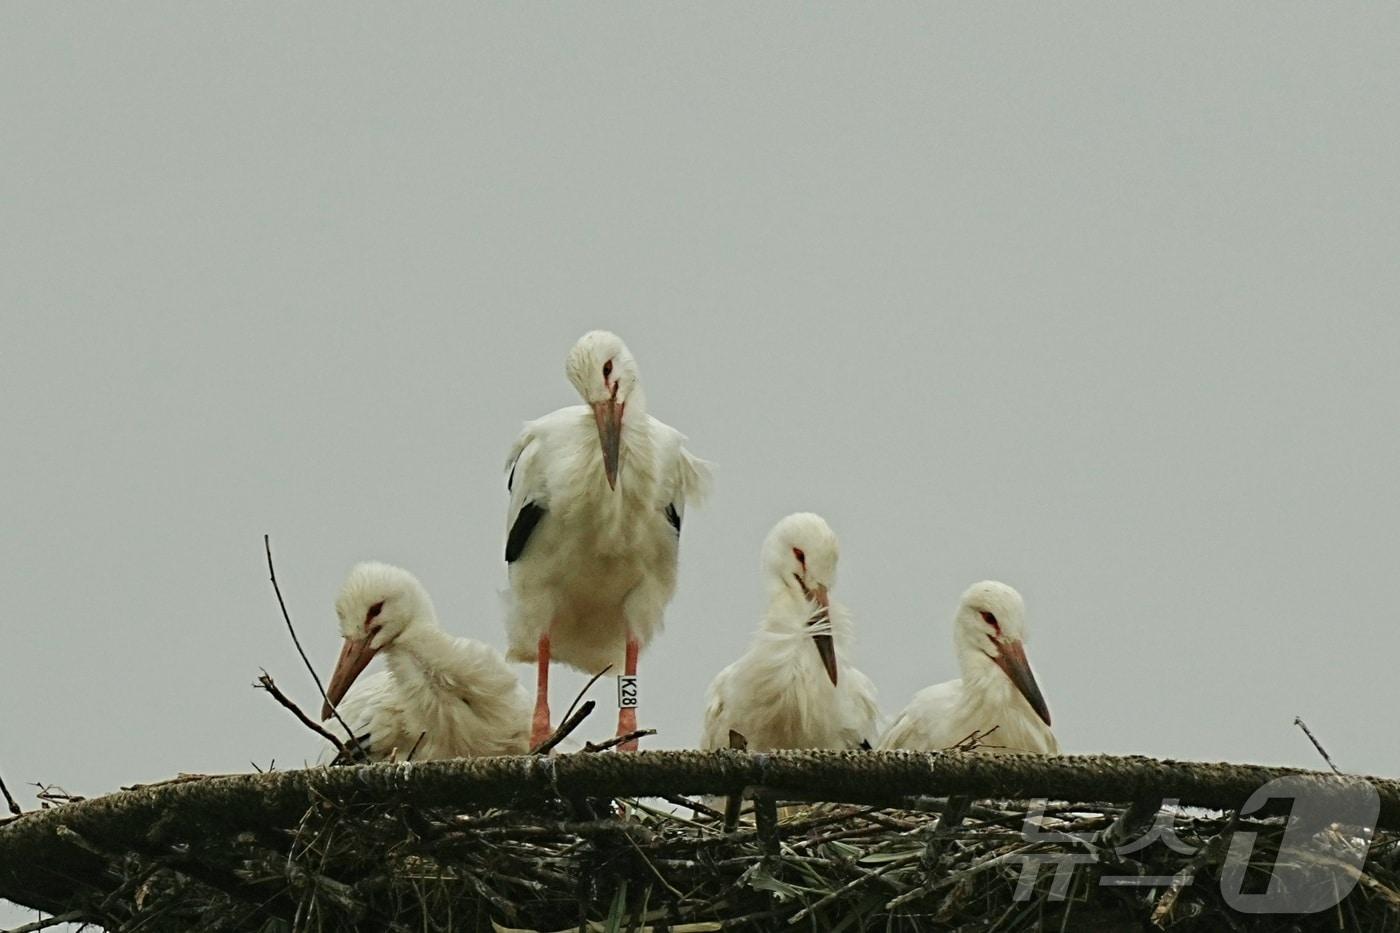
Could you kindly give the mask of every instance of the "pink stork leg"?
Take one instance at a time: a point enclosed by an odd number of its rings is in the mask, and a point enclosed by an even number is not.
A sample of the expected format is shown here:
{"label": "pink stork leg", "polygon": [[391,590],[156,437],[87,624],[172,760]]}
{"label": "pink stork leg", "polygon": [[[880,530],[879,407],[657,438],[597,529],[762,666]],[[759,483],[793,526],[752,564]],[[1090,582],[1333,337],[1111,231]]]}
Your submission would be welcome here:
{"label": "pink stork leg", "polygon": [[[618,717],[617,735],[625,735],[637,730],[636,705],[630,706],[620,706]],[[625,675],[634,686],[636,677],[639,646],[637,641],[629,637],[626,646]],[[619,746],[619,751],[626,752],[636,752],[638,745],[637,740],[633,739]],[[633,692],[631,697],[635,700],[637,693]]]}
{"label": "pink stork leg", "polygon": [[546,634],[539,639],[537,650],[537,697],[533,716],[530,746],[532,750],[537,747],[552,734],[548,696],[548,688],[550,657],[550,636]]}

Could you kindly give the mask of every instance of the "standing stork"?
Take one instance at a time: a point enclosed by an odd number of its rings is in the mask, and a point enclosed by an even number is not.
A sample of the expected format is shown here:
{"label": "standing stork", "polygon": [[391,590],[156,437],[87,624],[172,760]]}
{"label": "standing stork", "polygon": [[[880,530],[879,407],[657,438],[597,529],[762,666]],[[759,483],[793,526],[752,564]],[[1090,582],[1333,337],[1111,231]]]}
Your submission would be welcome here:
{"label": "standing stork", "polygon": [[[478,641],[451,636],[440,627],[429,595],[416,578],[405,569],[369,561],[354,566],[334,603],[344,643],[328,686],[322,721],[331,719],[333,705],[371,760],[382,760],[394,754],[422,759],[519,754],[528,751],[529,698],[499,651]],[[357,678],[376,654],[384,654],[388,668],[358,683]],[[338,721],[326,724],[343,733]]]}
{"label": "standing stork", "polygon": [[[508,655],[512,660],[537,662],[537,695],[532,728],[532,745],[549,736],[548,680],[550,660],[559,660],[592,675],[609,666],[620,675],[618,735],[636,730],[638,655],[662,627],[664,610],[676,588],[679,537],[687,503],[701,498],[709,485],[710,466],[687,452],[682,434],[647,413],[636,361],[621,339],[606,330],[585,333],[568,354],[565,373],[586,404],[566,407],[526,424],[510,453],[508,487],[510,499],[505,557],[509,566]],[[635,740],[621,748],[635,751]]]}
{"label": "standing stork", "polygon": [[835,582],[838,554],[838,539],[824,519],[812,513],[796,513],[777,522],[762,547],[762,564],[770,587],[769,607],[746,653],[721,671],[710,685],[701,744],[703,749],[728,748],[730,730],[743,734],[750,750],[797,748],[869,749],[878,716],[873,683],[846,659],[854,633],[846,607],[830,600],[829,591]]}
{"label": "standing stork", "polygon": [[954,621],[954,642],[963,678],[931,686],[919,692],[880,740],[881,749],[945,750],[971,737],[985,737],[988,741],[977,749],[995,753],[1059,754],[1059,744],[1050,728],[1051,716],[1023,649],[1026,636],[1024,603],[1019,593],[1007,584],[984,580],[965,591]]}

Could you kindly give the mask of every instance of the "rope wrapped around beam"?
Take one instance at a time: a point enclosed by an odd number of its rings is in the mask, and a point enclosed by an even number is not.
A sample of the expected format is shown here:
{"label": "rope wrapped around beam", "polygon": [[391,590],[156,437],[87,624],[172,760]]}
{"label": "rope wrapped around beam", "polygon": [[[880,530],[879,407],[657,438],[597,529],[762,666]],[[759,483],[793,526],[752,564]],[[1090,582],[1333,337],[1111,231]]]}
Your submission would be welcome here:
{"label": "rope wrapped around beam", "polygon": [[1238,808],[1267,781],[1289,775],[1305,775],[1320,796],[1344,795],[1360,781],[1375,787],[1380,799],[1380,827],[1400,828],[1400,782],[1253,765],[1187,762],[1116,756],[985,756],[950,753],[801,751],[764,753],[723,750],[487,758],[354,766],[220,776],[135,789],[27,814],[0,826],[0,896],[42,909],[61,905],[66,891],[104,868],[102,861],[74,843],[75,838],[109,852],[166,853],[215,833],[284,829],[297,820],[316,799],[366,806],[389,801],[438,807],[527,807],[558,798],[733,794],[758,787],[795,798],[891,806],[908,797],[961,795],[988,798],[1123,802],[1175,798],[1183,805],[1225,810]]}

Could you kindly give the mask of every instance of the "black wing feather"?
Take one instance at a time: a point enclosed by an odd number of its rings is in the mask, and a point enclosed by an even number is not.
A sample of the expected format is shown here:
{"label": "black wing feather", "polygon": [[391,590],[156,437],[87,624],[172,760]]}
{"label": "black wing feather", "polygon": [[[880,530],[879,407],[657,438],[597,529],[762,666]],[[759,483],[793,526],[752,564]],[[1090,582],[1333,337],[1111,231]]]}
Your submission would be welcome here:
{"label": "black wing feather", "polygon": [[533,531],[540,520],[545,514],[546,510],[532,502],[526,502],[522,507],[508,536],[505,553],[505,558],[508,563],[512,563],[520,557]]}
{"label": "black wing feather", "polygon": [[664,511],[667,519],[678,534],[681,529],[681,517],[673,503],[667,505]]}

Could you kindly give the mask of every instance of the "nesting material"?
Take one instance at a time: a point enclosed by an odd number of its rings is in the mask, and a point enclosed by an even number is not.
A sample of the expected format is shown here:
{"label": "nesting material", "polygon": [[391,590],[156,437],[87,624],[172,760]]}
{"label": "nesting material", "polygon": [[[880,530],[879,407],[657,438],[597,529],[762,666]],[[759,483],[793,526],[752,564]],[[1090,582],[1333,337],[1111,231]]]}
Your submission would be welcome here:
{"label": "nesting material", "polygon": [[[25,814],[0,825],[0,896],[116,930],[721,930],[1055,930],[1400,929],[1400,784],[1369,779],[1380,799],[1379,827],[1370,834],[1328,824],[1308,828],[1338,853],[1370,847],[1353,891],[1336,906],[1310,916],[1247,915],[1230,907],[1219,880],[1232,837],[1257,832],[1246,891],[1264,891],[1288,820],[1268,810],[1242,817],[1230,808],[1283,769],[1116,758],[999,758],[953,754],[793,752],[767,755],[734,752],[607,753],[368,765],[255,775],[193,776]],[[753,800],[751,815],[734,827],[687,795],[741,792]],[[1362,779],[1309,775],[1318,794],[1343,793]],[[1336,870],[1278,873],[1293,883],[1336,884]],[[1133,848],[1155,826],[1169,835]],[[1163,797],[1178,798],[1182,806],[1162,809]]]}

